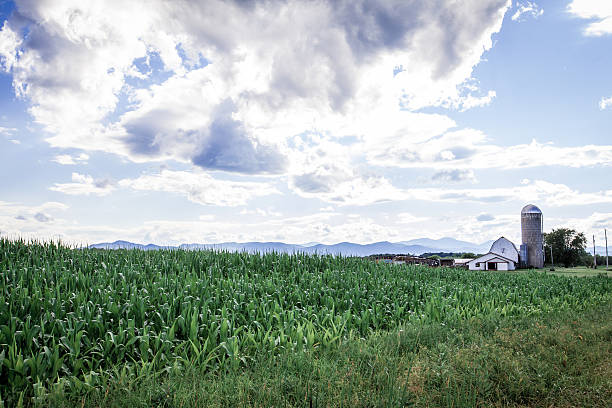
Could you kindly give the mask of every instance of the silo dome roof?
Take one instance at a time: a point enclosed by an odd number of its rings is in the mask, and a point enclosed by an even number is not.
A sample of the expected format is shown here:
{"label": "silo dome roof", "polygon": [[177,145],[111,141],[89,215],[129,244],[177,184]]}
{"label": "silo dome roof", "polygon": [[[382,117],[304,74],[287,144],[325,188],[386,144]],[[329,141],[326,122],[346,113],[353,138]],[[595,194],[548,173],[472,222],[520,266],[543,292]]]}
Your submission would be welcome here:
{"label": "silo dome roof", "polygon": [[528,204],[530,205],[527,205],[522,209],[521,214],[534,213],[541,214],[542,212],[538,207],[532,204]]}

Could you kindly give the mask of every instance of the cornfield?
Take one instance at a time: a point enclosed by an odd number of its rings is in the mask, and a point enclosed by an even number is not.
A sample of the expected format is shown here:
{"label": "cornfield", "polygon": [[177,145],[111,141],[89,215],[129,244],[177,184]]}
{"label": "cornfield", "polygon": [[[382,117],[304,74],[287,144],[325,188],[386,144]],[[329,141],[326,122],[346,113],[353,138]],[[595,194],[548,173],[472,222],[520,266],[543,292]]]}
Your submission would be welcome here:
{"label": "cornfield", "polygon": [[394,329],[400,325],[436,322],[451,323],[466,319],[529,315],[564,309],[578,309],[609,300],[612,296],[612,280],[605,278],[568,278],[536,273],[525,274],[473,272],[462,270],[408,266],[379,265],[362,259],[292,254],[251,254],[203,251],[163,251],[71,249],[56,243],[31,243],[1,239],[0,244],[0,389],[3,400],[30,398],[67,388],[83,392],[101,386],[110,379],[177,372],[190,365],[206,370],[234,370],[246,365],[258,353],[275,354],[282,350],[308,350],[338,346],[346,339],[366,337],[373,331]]}

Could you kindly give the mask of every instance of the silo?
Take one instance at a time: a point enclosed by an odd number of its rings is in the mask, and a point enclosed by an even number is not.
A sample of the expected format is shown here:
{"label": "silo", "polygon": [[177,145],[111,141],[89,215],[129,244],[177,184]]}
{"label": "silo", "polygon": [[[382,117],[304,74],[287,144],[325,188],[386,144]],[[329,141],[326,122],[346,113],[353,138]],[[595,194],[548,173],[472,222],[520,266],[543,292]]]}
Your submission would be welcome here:
{"label": "silo", "polygon": [[542,268],[544,264],[543,242],[542,229],[543,218],[541,210],[536,206],[531,204],[524,207],[521,212],[521,220],[522,242],[527,248],[527,267]]}

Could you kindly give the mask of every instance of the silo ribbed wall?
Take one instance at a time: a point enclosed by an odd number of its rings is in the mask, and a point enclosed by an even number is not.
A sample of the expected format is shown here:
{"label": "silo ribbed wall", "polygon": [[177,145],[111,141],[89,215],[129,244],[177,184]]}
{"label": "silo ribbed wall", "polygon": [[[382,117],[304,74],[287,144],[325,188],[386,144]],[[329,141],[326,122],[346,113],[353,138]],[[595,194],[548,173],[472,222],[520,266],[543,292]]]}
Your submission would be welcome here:
{"label": "silo ribbed wall", "polygon": [[521,218],[522,242],[528,246],[528,261],[527,263],[529,267],[542,268],[544,263],[543,250],[542,221],[542,213],[522,213]]}

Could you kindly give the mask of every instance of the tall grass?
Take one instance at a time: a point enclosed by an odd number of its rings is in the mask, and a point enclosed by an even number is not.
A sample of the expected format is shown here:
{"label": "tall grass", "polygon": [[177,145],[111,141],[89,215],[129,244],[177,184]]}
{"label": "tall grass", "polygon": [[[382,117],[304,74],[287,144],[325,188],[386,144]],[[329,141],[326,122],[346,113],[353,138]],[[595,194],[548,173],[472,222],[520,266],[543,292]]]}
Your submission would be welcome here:
{"label": "tall grass", "polygon": [[612,299],[612,280],[604,278],[578,279],[534,273],[530,274],[488,273],[449,269],[375,264],[361,259],[326,256],[275,254],[254,255],[211,251],[163,251],[71,249],[54,243],[30,243],[0,239],[0,392],[4,400],[16,402],[44,396],[47,392],[85,392],[90,389],[104,387],[107,381],[162,374],[176,374],[187,368],[202,370],[239,370],[259,355],[337,347],[345,340],[362,338],[406,324],[444,323],[449,325],[470,319],[536,315],[555,310],[581,309]]}

